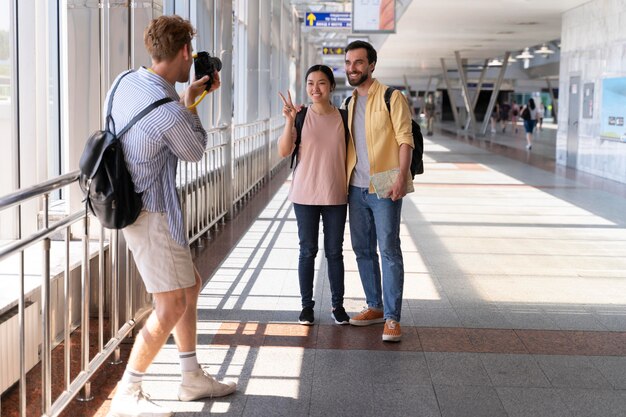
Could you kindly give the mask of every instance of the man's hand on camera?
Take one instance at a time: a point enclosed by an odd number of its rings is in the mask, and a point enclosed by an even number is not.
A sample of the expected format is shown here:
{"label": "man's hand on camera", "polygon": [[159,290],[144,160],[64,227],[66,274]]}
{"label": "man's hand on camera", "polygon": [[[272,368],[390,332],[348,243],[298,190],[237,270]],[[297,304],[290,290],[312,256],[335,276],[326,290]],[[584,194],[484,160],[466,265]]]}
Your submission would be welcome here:
{"label": "man's hand on camera", "polygon": [[205,76],[192,82],[189,86],[183,93],[181,98],[181,102],[187,107],[189,107],[194,104],[197,98],[202,94],[205,89],[206,85],[205,85],[209,80],[209,76]]}
{"label": "man's hand on camera", "polygon": [[217,89],[221,86],[221,82],[220,78],[219,73],[218,71],[214,71],[213,76],[213,83],[208,90],[208,93],[210,93],[216,90]]}
{"label": "man's hand on camera", "polygon": [[181,97],[181,101],[187,108],[194,109],[191,107],[205,90],[209,93],[214,91],[221,86],[221,82],[219,76],[219,74],[216,70],[213,75],[213,83],[208,90],[206,85],[209,81],[209,75],[205,76],[192,82],[189,86],[183,93]]}

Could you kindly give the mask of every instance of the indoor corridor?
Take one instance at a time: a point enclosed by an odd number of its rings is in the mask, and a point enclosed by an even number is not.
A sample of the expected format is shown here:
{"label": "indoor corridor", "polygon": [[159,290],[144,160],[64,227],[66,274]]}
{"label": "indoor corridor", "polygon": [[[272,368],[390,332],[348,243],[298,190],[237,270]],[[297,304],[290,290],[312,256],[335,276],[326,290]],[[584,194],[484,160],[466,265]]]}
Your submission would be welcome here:
{"label": "indoor corridor", "polygon": [[[197,265],[207,283],[202,292],[199,309],[198,359],[217,377],[239,383],[238,393],[224,399],[182,403],[175,398],[180,376],[177,353],[172,341],[162,350],[143,382],[152,399],[175,410],[177,416],[457,416],[600,417],[626,416],[626,186],[554,166],[553,151],[516,149],[514,140],[498,134],[489,141],[465,140],[440,131],[425,140],[425,174],[415,178],[415,192],[404,198],[401,235],[405,267],[404,301],[402,311],[403,338],[399,344],[381,342],[382,326],[356,327],[335,325],[330,316],[330,298],[323,250],[318,253],[315,292],[315,326],[300,326],[297,321],[300,305],[297,274],[298,244],[295,216],[287,197],[290,181],[274,181],[257,193],[237,215],[195,251]],[[87,403],[73,402],[63,416],[104,416],[123,366],[105,365],[93,382],[94,401]],[[344,254],[346,277],[346,310],[352,315],[364,308],[364,297],[346,227]],[[11,400],[3,401],[3,416],[11,416]],[[128,353],[128,343],[123,349],[123,359]]]}

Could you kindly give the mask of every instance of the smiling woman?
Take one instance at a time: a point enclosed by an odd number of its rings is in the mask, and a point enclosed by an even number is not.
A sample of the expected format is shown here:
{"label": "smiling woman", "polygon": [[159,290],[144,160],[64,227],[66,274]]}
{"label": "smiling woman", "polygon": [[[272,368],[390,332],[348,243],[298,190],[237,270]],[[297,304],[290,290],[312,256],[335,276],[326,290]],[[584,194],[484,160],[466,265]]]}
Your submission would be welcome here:
{"label": "smiling woman", "polygon": [[313,105],[297,112],[289,93],[287,98],[280,93],[283,104],[283,115],[286,120],[284,131],[279,141],[279,154],[283,157],[291,153],[296,161],[289,197],[293,205],[297,223],[300,249],[298,267],[298,275],[302,309],[298,320],[301,325],[314,325],[314,302],[313,296],[315,261],[318,250],[320,217],[323,224],[324,243],[331,293],[332,316],[336,324],[349,324],[349,318],[343,306],[344,289],[343,238],[347,214],[347,190],[345,169],[347,136],[344,123],[347,119],[347,113],[334,107],[329,100],[336,85],[332,69],[325,65],[312,65],[306,73],[306,92]]}

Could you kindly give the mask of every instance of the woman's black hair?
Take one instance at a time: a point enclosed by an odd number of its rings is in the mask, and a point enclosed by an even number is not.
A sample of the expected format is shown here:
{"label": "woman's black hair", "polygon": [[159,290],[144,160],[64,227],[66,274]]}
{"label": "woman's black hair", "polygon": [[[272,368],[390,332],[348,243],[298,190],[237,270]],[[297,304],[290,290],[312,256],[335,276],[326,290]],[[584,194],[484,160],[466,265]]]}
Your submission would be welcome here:
{"label": "woman's black hair", "polygon": [[309,78],[308,77],[312,72],[316,72],[319,71],[325,74],[330,83],[331,89],[331,91],[335,89],[336,84],[333,72],[331,68],[325,65],[323,65],[317,64],[312,66],[308,69],[306,73],[305,80]]}
{"label": "woman's black hair", "polygon": [[528,103],[529,106],[531,110],[534,110],[536,106],[534,101],[533,98],[529,98]]}

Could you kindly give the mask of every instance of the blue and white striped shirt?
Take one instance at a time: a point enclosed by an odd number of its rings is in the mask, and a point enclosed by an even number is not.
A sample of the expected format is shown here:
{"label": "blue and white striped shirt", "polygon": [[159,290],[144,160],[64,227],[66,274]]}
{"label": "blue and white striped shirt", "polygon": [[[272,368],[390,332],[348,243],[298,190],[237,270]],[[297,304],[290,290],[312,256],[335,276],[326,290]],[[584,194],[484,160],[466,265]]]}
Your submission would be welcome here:
{"label": "blue and white striped shirt", "polygon": [[[121,139],[122,147],[127,165],[137,192],[142,193],[143,209],[152,212],[163,212],[167,213],[170,232],[174,240],[183,246],[188,245],[188,239],[183,222],[183,216],[176,189],[176,174],[178,159],[193,162],[201,160],[207,146],[207,135],[198,116],[188,111],[180,101],[180,98],[173,85],[164,79],[142,67],[138,70],[124,77],[116,90],[111,114],[115,124],[112,130],[119,131],[136,115],[153,102],[166,97],[171,97],[173,101],[160,106],[152,111],[130,128]],[[111,90],[109,90],[104,105],[104,115],[105,119]]]}

